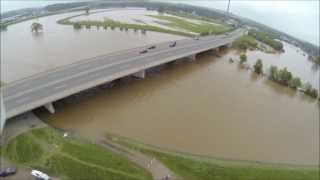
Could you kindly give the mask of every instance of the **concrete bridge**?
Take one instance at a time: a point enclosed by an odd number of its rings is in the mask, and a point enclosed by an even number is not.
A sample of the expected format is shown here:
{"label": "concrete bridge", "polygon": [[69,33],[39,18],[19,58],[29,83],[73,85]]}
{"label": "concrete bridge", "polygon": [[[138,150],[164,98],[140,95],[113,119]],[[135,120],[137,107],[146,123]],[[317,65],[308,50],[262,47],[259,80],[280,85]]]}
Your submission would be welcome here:
{"label": "concrete bridge", "polygon": [[4,85],[1,89],[1,133],[7,119],[42,106],[46,107],[51,113],[55,113],[53,102],[79,92],[111,81],[125,76],[132,75],[141,78],[145,78],[145,70],[150,68],[176,60],[180,58],[188,57],[195,60],[197,54],[209,50],[215,50],[223,46],[227,46],[243,34],[244,30],[238,30],[224,35],[202,37],[198,39],[190,38],[176,41],[176,47],[170,47],[171,42],[156,44],[154,49],[149,49],[147,53],[140,54],[140,51],[148,48],[148,46],[131,49],[83,60],[72,64],[54,69],[50,71],[41,73]]}

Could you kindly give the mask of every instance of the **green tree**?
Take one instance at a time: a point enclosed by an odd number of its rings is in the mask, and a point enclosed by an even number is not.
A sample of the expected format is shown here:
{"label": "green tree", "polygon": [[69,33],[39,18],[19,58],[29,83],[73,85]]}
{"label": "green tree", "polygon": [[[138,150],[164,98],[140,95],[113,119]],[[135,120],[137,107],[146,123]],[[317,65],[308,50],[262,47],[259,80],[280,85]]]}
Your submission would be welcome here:
{"label": "green tree", "polygon": [[31,28],[31,32],[36,32],[37,33],[41,30],[43,29],[43,25],[39,23],[35,22],[36,23],[32,23]]}
{"label": "green tree", "polygon": [[294,89],[298,89],[296,88],[301,87],[302,84],[300,78],[299,77],[295,77],[291,79],[289,83],[289,86]]}
{"label": "green tree", "polygon": [[85,26],[87,29],[91,29],[91,25],[90,24],[86,24]]}
{"label": "green tree", "polygon": [[318,56],[315,61],[316,63],[320,65],[320,56]]}
{"label": "green tree", "polygon": [[0,30],[2,31],[3,30],[7,30],[7,25],[5,24],[0,23]]}
{"label": "green tree", "polygon": [[277,67],[272,65],[270,68],[269,73],[270,71],[269,79],[274,81],[278,81],[278,73],[279,75],[278,68]]}
{"label": "green tree", "polygon": [[313,86],[309,83],[307,83],[304,85],[305,93],[306,94],[313,98],[317,98],[318,96],[318,90],[312,87]]}
{"label": "green tree", "polygon": [[158,13],[163,14],[165,12],[165,8],[162,6],[161,6],[157,9]]}
{"label": "green tree", "polygon": [[290,80],[291,82],[292,76],[291,72],[288,71],[286,67],[282,69],[281,69],[278,74],[278,80],[281,84],[285,85],[289,85]]}
{"label": "green tree", "polygon": [[75,22],[73,25],[74,29],[81,29],[82,27],[80,23],[79,22]]}
{"label": "green tree", "polygon": [[89,7],[85,7],[85,9],[84,9],[86,14],[89,14],[90,8]]}
{"label": "green tree", "polygon": [[263,64],[261,59],[258,59],[254,65],[254,71],[258,74],[262,74],[263,72]]}
{"label": "green tree", "polygon": [[240,57],[240,64],[242,64],[246,62],[247,61],[247,57],[246,54],[241,54]]}

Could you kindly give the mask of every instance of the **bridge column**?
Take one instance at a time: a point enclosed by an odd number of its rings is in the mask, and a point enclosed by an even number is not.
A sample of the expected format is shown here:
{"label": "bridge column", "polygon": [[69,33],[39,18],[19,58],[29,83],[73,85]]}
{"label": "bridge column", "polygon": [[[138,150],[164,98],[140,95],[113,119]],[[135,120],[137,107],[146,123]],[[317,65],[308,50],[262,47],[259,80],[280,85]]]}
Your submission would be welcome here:
{"label": "bridge column", "polygon": [[194,54],[187,57],[187,58],[193,61],[197,60],[196,59],[196,54]]}
{"label": "bridge column", "polygon": [[5,108],[3,100],[2,92],[0,92],[1,93],[0,96],[1,105],[0,103],[1,108],[0,113],[0,135],[2,135],[3,129],[5,125],[6,119],[6,115]]}
{"label": "bridge column", "polygon": [[55,112],[55,111],[54,107],[52,103],[48,103],[43,106],[51,113],[54,114]]}
{"label": "bridge column", "polygon": [[144,79],[145,77],[145,70],[141,70],[143,71],[140,71],[136,73],[132,74],[132,76],[135,76],[133,77]]}

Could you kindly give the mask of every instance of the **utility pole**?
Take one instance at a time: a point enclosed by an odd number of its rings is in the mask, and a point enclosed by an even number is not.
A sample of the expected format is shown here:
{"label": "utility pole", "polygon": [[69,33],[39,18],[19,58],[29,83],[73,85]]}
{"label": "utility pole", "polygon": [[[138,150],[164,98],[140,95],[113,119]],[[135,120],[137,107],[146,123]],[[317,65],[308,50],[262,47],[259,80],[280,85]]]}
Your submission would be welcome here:
{"label": "utility pole", "polygon": [[232,0],[228,0],[227,13],[229,13],[230,7],[230,1]]}

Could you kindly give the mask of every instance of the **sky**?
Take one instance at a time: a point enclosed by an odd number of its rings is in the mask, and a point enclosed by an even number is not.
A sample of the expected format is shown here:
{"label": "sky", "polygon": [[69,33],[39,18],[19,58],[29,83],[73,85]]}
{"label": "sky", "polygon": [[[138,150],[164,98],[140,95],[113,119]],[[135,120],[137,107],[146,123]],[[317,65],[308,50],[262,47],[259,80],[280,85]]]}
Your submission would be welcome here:
{"label": "sky", "polygon": [[[319,10],[319,0],[231,0],[231,13],[248,18],[267,25],[303,40],[310,42],[319,46],[319,33],[320,29],[319,18],[320,15]],[[26,0],[22,1],[10,0],[1,0],[1,12],[29,7],[39,7],[60,2],[73,2],[66,0],[52,0],[48,1],[42,0]],[[228,0],[158,0],[162,1],[175,3],[178,2],[188,4],[218,9],[226,11]]]}

